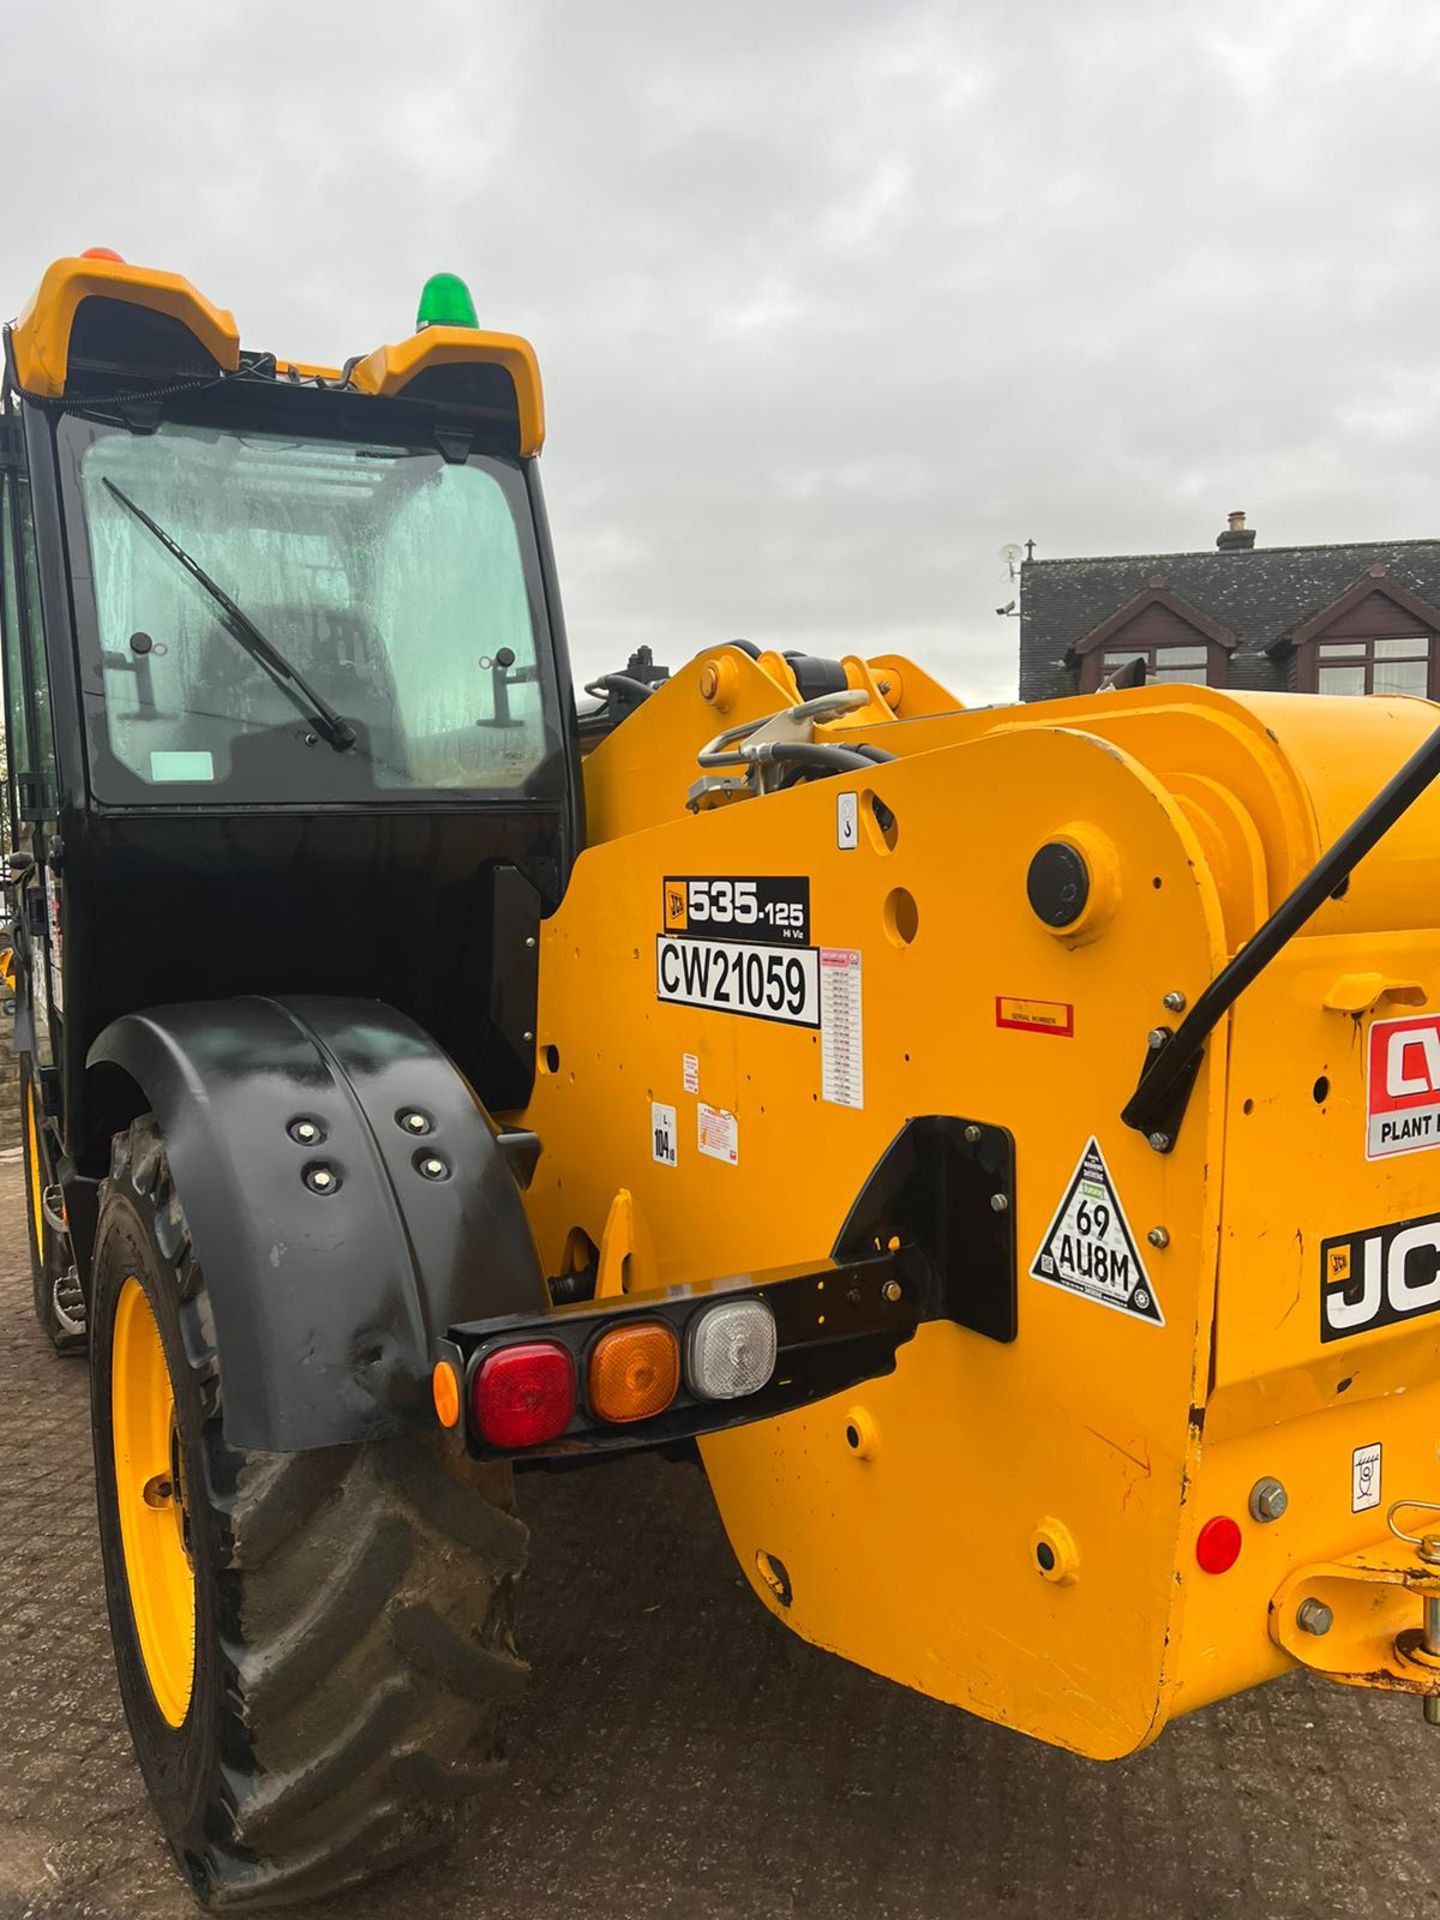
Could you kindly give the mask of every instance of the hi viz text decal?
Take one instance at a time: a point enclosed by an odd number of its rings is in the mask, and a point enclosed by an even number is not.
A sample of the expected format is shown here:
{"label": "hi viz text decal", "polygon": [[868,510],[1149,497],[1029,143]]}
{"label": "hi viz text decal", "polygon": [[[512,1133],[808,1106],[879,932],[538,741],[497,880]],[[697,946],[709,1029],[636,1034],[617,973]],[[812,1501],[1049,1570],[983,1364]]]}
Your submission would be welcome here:
{"label": "hi viz text decal", "polygon": [[1029,1271],[1034,1278],[1159,1326],[1165,1322],[1097,1140],[1091,1137]]}
{"label": "hi viz text decal", "polygon": [[1440,1309],[1440,1216],[1430,1216],[1324,1239],[1321,1248],[1320,1329],[1322,1341],[1334,1341],[1378,1327],[1400,1323]]}
{"label": "hi viz text decal", "polygon": [[1440,1014],[1426,1014],[1374,1022],[1370,1030],[1367,1060],[1367,1158],[1376,1159],[1440,1146]]}

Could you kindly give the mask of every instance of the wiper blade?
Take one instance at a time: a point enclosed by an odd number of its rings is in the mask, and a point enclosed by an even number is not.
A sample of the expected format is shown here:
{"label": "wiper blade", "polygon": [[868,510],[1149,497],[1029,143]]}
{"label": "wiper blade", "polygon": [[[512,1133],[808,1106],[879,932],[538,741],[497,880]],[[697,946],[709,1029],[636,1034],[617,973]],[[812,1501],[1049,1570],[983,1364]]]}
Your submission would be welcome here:
{"label": "wiper blade", "polygon": [[177,541],[106,476],[103,484],[201,586],[221,610],[223,626],[291,700],[334,750],[343,752],[354,745],[358,736],[353,726],[338,714],[288,659],[260,631],[232,598]]}

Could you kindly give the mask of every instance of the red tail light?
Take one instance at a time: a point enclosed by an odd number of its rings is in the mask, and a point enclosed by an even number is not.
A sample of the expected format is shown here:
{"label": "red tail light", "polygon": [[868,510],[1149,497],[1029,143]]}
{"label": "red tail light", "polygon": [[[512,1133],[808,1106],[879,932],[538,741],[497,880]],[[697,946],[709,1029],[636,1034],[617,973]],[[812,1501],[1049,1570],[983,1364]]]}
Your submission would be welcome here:
{"label": "red tail light", "polygon": [[472,1410],[477,1431],[483,1440],[496,1447],[516,1449],[548,1442],[562,1433],[574,1415],[576,1404],[576,1370],[568,1349],[551,1341],[532,1341],[501,1347],[488,1355],[477,1370],[472,1384]]}

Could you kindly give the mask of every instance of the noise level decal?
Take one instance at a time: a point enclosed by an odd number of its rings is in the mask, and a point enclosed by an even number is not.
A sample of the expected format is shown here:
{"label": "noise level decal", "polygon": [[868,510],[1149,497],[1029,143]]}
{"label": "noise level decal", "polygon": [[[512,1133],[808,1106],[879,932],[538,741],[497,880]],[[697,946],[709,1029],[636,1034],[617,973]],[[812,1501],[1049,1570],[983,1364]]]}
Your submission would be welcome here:
{"label": "noise level decal", "polygon": [[1030,1269],[1032,1277],[1160,1326],[1165,1323],[1097,1140],[1090,1139]]}
{"label": "noise level decal", "polygon": [[678,1166],[678,1138],[676,1110],[673,1106],[651,1101],[652,1127],[652,1156],[655,1162],[671,1167]]}

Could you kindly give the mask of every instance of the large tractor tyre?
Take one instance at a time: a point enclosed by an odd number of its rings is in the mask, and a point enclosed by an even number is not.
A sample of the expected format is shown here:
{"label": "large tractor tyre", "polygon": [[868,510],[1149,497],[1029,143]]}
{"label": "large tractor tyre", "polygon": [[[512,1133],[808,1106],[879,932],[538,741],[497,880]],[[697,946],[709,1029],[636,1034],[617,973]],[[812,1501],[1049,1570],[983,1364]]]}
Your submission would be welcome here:
{"label": "large tractor tyre", "polygon": [[444,1844],[464,1803],[494,1794],[503,1775],[496,1720],[523,1689],[527,1671],[510,1641],[512,1587],[526,1555],[527,1531],[513,1513],[510,1471],[455,1465],[422,1435],[292,1455],[232,1448],[222,1433],[224,1357],[156,1122],[147,1115],[115,1139],[97,1227],[93,1308],[92,1411],[102,1552],[120,1689],[140,1764],[156,1810],[199,1901],[212,1909],[253,1909],[323,1896]]}
{"label": "large tractor tyre", "polygon": [[68,1237],[57,1230],[45,1216],[44,1195],[51,1182],[45,1155],[34,1084],[28,1063],[22,1063],[20,1081],[22,1151],[34,1305],[37,1320],[56,1351],[62,1354],[83,1353],[87,1346],[86,1308]]}

